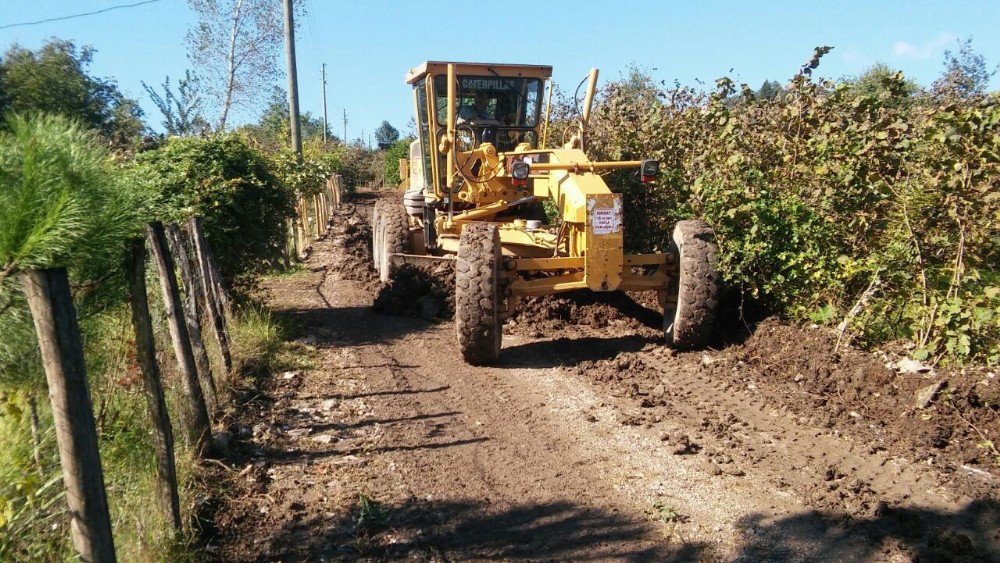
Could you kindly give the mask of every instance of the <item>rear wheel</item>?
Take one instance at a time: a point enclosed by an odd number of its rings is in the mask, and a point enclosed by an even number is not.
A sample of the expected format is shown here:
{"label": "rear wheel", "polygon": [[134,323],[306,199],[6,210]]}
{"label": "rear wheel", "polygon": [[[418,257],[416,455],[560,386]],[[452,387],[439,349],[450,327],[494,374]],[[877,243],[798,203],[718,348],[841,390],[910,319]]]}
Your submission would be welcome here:
{"label": "rear wheel", "polygon": [[677,284],[676,303],[667,303],[664,308],[664,330],[667,345],[676,348],[696,348],[706,345],[711,335],[717,311],[720,286],[720,279],[717,269],[718,251],[713,230],[705,222],[698,220],[686,220],[678,222],[673,233],[673,243],[678,261],[679,274]]}
{"label": "rear wheel", "polygon": [[404,207],[398,203],[387,202],[380,213],[378,270],[381,283],[387,283],[391,278],[396,268],[391,256],[396,253],[406,253],[409,249],[409,221]]}
{"label": "rear wheel", "polygon": [[501,247],[499,233],[495,224],[474,223],[464,227],[461,234],[457,262],[455,315],[459,347],[466,362],[475,365],[489,364],[498,361],[501,346],[502,333],[498,316],[500,296],[498,291],[499,269],[501,262]]}

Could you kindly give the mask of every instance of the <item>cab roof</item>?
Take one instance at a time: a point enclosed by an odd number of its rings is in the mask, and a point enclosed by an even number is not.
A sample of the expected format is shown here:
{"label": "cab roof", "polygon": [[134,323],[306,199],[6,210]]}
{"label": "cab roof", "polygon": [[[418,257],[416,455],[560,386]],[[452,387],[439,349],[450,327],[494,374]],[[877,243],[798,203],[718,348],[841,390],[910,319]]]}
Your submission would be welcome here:
{"label": "cab roof", "polygon": [[408,84],[413,84],[428,74],[436,75],[447,73],[447,64],[455,64],[456,75],[487,76],[514,77],[524,77],[545,79],[551,77],[552,71],[552,66],[489,63],[454,62],[442,61],[427,61],[407,72],[405,79]]}

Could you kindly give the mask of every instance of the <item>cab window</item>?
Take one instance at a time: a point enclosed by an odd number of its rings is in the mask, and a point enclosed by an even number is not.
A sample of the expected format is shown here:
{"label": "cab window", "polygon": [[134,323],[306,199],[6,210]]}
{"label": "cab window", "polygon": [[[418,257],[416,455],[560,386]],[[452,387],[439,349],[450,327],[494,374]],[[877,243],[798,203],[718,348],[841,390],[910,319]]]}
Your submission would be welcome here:
{"label": "cab window", "polygon": [[[542,80],[535,78],[529,78],[461,75],[457,77],[458,83],[456,93],[456,116],[464,120],[491,122],[502,126],[522,128],[533,128],[538,125],[541,106]],[[438,125],[445,125],[447,120],[447,76],[439,75],[434,78],[435,103]]]}

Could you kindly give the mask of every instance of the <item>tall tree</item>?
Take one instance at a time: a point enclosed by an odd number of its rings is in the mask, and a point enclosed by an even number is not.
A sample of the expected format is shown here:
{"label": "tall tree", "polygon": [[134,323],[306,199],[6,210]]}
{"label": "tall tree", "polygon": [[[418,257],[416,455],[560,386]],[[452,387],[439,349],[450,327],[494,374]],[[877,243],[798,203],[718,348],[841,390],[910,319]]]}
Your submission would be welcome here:
{"label": "tall tree", "polygon": [[[262,145],[269,149],[274,150],[287,146],[290,138],[289,109],[286,91],[282,88],[275,86],[272,90],[270,101],[257,124],[245,127]],[[323,123],[321,118],[314,116],[309,112],[300,113],[300,129],[304,143],[323,137]],[[338,138],[327,128],[327,136],[335,142]]]}
{"label": "tall tree", "polygon": [[395,142],[399,140],[400,135],[398,130],[387,121],[383,120],[379,127],[375,131],[375,138],[380,148],[387,149],[392,146]]}
{"label": "tall tree", "polygon": [[784,89],[781,84],[781,83],[775,80],[765,80],[755,94],[755,97],[760,100],[774,101],[780,98],[784,93]]}
{"label": "tall tree", "polygon": [[42,112],[60,115],[78,120],[87,127],[95,130],[117,146],[125,146],[145,131],[141,110],[135,101],[125,97],[120,91],[114,81],[93,76],[87,70],[93,59],[94,50],[90,47],[79,48],[71,41],[52,39],[35,52],[15,44],[8,49],[0,61],[0,112]]}
{"label": "tall tree", "polygon": [[896,70],[881,62],[876,62],[858,76],[844,79],[845,83],[849,84],[854,93],[866,97],[876,97],[885,92],[893,95],[892,100],[901,100],[920,91],[920,86],[914,81],[904,78],[901,71]]}
{"label": "tall tree", "polygon": [[[189,7],[198,15],[198,23],[186,36],[191,63],[205,76],[207,89],[218,105],[219,115],[216,126],[219,131],[225,130],[232,108],[259,102],[261,94],[281,75],[277,61],[283,38],[283,20],[281,3],[269,0],[188,0]],[[296,1],[296,12],[302,12],[301,2]]]}
{"label": "tall tree", "polygon": [[184,77],[177,82],[177,94],[171,89],[169,76],[167,76],[161,86],[163,90],[162,95],[144,82],[141,84],[164,117],[162,124],[169,136],[185,136],[210,133],[211,127],[202,115],[203,101],[201,96],[200,81],[187,69]]}
{"label": "tall tree", "polygon": [[985,94],[991,79],[997,72],[1000,65],[991,69],[987,65],[984,57],[973,49],[971,37],[959,41],[958,51],[944,50],[944,73],[931,85],[935,94],[965,98],[975,95]]}

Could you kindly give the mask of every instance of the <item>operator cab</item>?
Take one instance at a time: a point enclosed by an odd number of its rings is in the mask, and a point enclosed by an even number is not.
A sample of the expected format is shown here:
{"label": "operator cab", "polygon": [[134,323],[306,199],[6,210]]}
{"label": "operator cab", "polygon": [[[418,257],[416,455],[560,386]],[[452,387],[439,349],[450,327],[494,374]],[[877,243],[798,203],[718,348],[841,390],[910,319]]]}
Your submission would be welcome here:
{"label": "operator cab", "polygon": [[[419,149],[423,186],[432,187],[436,175],[439,187],[445,175],[445,167],[439,144],[445,133],[448,111],[447,84],[447,66],[453,63],[456,68],[456,143],[459,150],[469,150],[485,142],[492,143],[498,152],[510,151],[525,142],[531,148],[538,148],[541,125],[541,113],[545,83],[552,71],[551,66],[474,63],[454,63],[429,61],[409,71],[405,80],[414,87],[415,113],[419,138],[413,149]],[[417,150],[411,150],[411,157],[416,155]]]}

